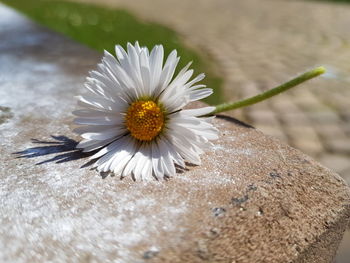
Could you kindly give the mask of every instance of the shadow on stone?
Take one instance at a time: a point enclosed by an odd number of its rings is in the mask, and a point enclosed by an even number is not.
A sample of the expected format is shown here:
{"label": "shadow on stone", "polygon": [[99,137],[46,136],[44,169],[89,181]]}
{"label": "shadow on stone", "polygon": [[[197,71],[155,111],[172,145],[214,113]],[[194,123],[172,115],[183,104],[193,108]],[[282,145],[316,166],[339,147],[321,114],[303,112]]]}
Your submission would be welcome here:
{"label": "shadow on stone", "polygon": [[242,126],[247,128],[251,128],[255,129],[254,127],[249,125],[234,118],[226,115],[217,114],[219,115],[216,115],[216,117],[223,120],[228,121],[237,125]]}
{"label": "shadow on stone", "polygon": [[[39,146],[29,148],[25,150],[13,153],[13,154],[17,155],[17,158],[32,158],[54,154],[56,154],[55,156],[49,159],[48,159],[35,164],[39,165],[52,162],[58,163],[62,163],[66,162],[86,158],[92,154],[83,153],[80,149],[75,149],[78,142],[65,136],[55,136],[51,135],[52,141],[44,141],[36,139],[32,139],[32,144],[39,144]],[[85,168],[93,163],[93,161],[90,161],[82,166],[81,168]]]}

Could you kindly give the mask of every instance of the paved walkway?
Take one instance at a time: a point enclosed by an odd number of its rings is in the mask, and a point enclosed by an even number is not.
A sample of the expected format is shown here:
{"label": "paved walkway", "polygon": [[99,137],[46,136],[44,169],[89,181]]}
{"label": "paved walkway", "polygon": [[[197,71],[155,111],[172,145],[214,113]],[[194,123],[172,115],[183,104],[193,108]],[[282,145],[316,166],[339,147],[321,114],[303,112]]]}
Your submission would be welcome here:
{"label": "paved walkway", "polygon": [[[337,5],[323,2],[262,0],[235,1],[231,0],[140,0],[136,1],[124,0],[102,0],[98,3],[126,9],[148,21],[161,23],[169,26],[179,32],[188,44],[208,53],[217,64],[218,71],[222,74],[225,81],[224,92],[228,99],[235,99],[250,96],[288,80],[292,76],[318,65],[325,65],[328,69],[328,74],[323,77],[307,83],[300,87],[261,104],[240,111],[232,112],[232,115],[247,121],[266,133],[277,137],[308,154],[340,174],[350,183],[350,30],[350,5]],[[87,2],[95,2],[98,0],[77,0]]]}

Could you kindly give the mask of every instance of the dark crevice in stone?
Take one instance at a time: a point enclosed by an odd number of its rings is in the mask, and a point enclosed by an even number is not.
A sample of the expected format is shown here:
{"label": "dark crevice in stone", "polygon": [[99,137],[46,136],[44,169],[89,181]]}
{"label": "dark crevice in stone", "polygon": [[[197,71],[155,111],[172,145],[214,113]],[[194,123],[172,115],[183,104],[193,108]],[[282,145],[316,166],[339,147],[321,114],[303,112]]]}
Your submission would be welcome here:
{"label": "dark crevice in stone", "polygon": [[219,207],[215,207],[217,208],[213,208],[212,211],[215,217],[223,216],[225,214],[226,210],[225,208]]}
{"label": "dark crevice in stone", "polygon": [[246,194],[242,196],[237,198],[237,197],[232,198],[231,200],[231,204],[239,206],[243,204],[244,203],[249,200],[249,198],[248,193],[251,192],[256,191],[258,189],[256,185],[252,184],[247,185]]}
{"label": "dark crevice in stone", "polygon": [[289,208],[284,205],[280,204],[280,208],[282,212],[283,216],[284,216],[292,220],[294,219],[292,215],[291,214],[291,210],[290,212]]}
{"label": "dark crevice in stone", "polygon": [[151,259],[157,256],[159,252],[160,251],[151,250],[147,250],[149,251],[144,252],[143,257],[143,259]]}
{"label": "dark crevice in stone", "polygon": [[13,113],[12,113],[10,108],[8,107],[0,106],[0,124],[6,123],[5,122],[13,117]]}
{"label": "dark crevice in stone", "polygon": [[251,184],[249,185],[248,186],[248,192],[251,191],[256,191],[257,190],[257,186],[253,185],[255,184]]}
{"label": "dark crevice in stone", "polygon": [[281,178],[281,174],[279,173],[275,170],[273,172],[269,173],[269,176],[273,178],[273,179],[280,178]]}
{"label": "dark crevice in stone", "polygon": [[241,205],[246,202],[249,198],[247,194],[242,197],[238,198],[233,198],[231,199],[231,203],[235,205]]}
{"label": "dark crevice in stone", "polygon": [[264,213],[263,209],[260,207],[259,208],[258,213],[259,215],[263,215]]}
{"label": "dark crevice in stone", "polygon": [[[284,180],[283,179],[282,173],[278,172],[277,169],[273,169],[272,172],[268,173],[268,175],[269,177],[265,180],[262,181],[267,184],[271,184],[275,183],[274,181],[278,179]],[[292,173],[288,172],[287,174],[288,176],[292,176]]]}
{"label": "dark crevice in stone", "polygon": [[209,238],[214,239],[218,237],[220,232],[221,231],[217,228],[211,228],[207,234]]}
{"label": "dark crevice in stone", "polygon": [[211,256],[209,252],[206,244],[204,240],[201,240],[197,242],[197,256],[202,260],[206,261],[210,260],[210,256]]}

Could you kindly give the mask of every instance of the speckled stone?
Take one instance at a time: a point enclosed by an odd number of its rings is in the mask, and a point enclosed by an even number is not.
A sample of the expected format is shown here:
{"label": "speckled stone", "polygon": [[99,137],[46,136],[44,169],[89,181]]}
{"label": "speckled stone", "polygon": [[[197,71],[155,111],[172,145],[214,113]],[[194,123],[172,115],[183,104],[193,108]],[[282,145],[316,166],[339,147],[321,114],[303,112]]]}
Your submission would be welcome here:
{"label": "speckled stone", "polygon": [[1,152],[0,165],[0,262],[331,262],[349,220],[349,189],[340,177],[302,153],[245,124],[226,116],[216,117],[215,124],[220,131],[220,138],[202,158],[202,166],[192,166],[167,181],[139,182],[109,176],[105,177],[90,169],[85,156],[74,149],[78,139],[72,132],[72,111],[77,103],[74,97],[83,91],[83,83],[88,70],[92,69],[100,59],[100,55],[59,35],[37,26],[0,4],[0,109],[6,109],[6,120],[0,123]]}

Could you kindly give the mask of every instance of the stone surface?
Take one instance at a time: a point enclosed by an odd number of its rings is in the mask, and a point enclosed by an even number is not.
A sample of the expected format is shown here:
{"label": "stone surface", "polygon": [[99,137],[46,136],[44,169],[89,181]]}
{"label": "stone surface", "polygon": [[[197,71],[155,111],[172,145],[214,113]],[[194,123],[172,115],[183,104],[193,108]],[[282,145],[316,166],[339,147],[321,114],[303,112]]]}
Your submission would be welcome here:
{"label": "stone surface", "polygon": [[72,133],[72,112],[76,102],[74,96],[83,92],[83,82],[88,70],[94,68],[99,59],[100,55],[65,38],[33,24],[19,15],[0,5],[0,39],[6,39],[0,43],[0,106],[7,112],[11,112],[0,125],[1,150],[0,165],[0,262],[222,262],[330,262],[349,220],[349,189],[340,177],[300,152],[230,117],[224,116],[216,118],[215,123],[221,133],[220,138],[202,158],[202,166],[190,166],[169,181],[140,182],[100,176],[88,167],[86,156],[74,150],[77,138]]}

